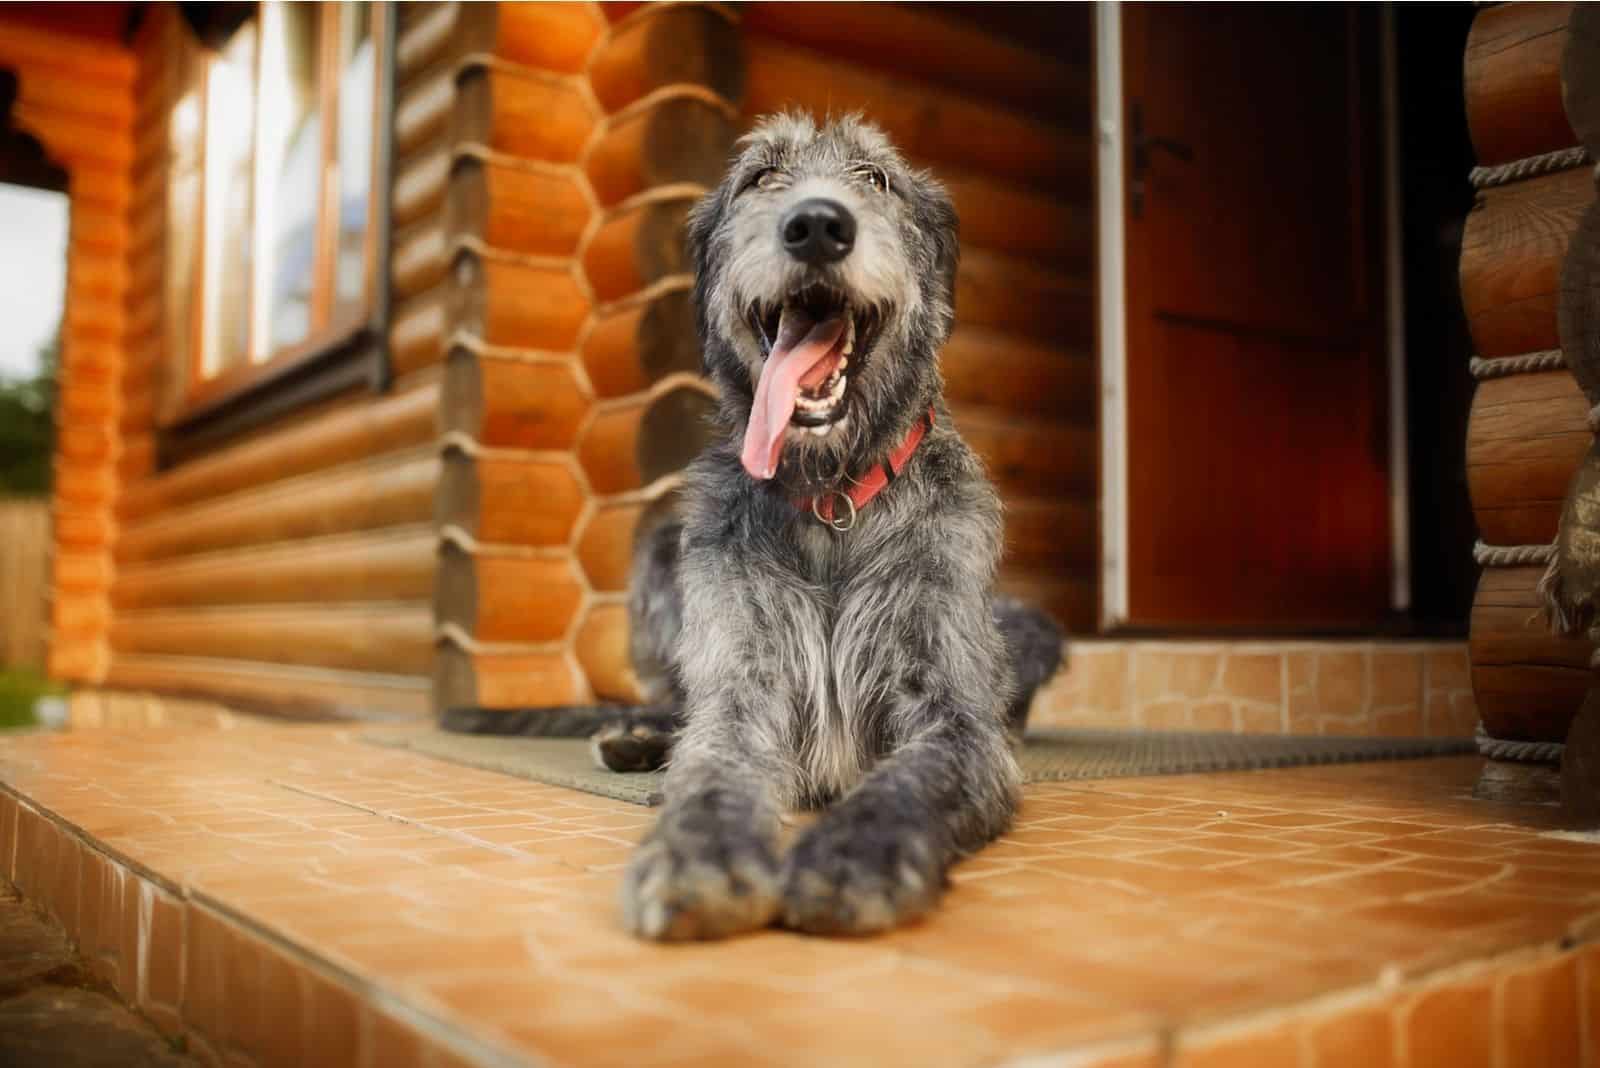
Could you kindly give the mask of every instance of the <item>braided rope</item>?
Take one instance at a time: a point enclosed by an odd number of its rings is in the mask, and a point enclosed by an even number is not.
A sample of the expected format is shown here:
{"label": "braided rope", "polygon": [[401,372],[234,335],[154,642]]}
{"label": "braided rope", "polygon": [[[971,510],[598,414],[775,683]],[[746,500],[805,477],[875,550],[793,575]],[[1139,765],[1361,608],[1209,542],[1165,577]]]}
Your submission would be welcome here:
{"label": "braided rope", "polygon": [[1559,764],[1564,750],[1563,743],[1547,742],[1531,742],[1490,738],[1480,723],[1475,736],[1479,754],[1489,759],[1515,762]]}
{"label": "braided rope", "polygon": [[1479,541],[1474,544],[1473,555],[1474,561],[1482,566],[1495,567],[1509,567],[1546,565],[1554,558],[1555,545],[1492,546]]}
{"label": "braided rope", "polygon": [[1521,159],[1498,165],[1474,168],[1469,176],[1474,188],[1480,190],[1581,166],[1591,161],[1587,148],[1578,146]]}
{"label": "braided rope", "polygon": [[1516,374],[1544,372],[1563,369],[1567,366],[1561,349],[1550,349],[1506,357],[1489,359],[1473,356],[1469,364],[1469,369],[1474,378],[1481,380],[1502,377]]}

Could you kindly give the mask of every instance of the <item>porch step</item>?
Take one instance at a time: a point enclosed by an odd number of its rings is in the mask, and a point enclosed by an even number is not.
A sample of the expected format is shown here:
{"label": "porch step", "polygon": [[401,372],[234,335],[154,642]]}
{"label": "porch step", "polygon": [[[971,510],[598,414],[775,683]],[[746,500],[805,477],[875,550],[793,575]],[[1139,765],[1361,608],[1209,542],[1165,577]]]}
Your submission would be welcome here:
{"label": "porch step", "polygon": [[228,730],[194,727],[89,730],[0,738],[0,872],[62,924],[96,975],[205,1064],[362,1066],[771,1064],[780,1065],[1061,1063],[1111,1068],[1254,1064],[1404,1066],[1453,1063],[1600,1065],[1600,979],[1600,841],[1557,833],[1550,808],[1495,806],[1466,797],[1480,763],[1474,758],[1034,786],[1014,832],[958,869],[947,901],[927,922],[875,939],[833,941],[773,931],[714,945],[643,945],[620,931],[615,902],[620,869],[652,814],[642,808],[365,745],[348,726],[257,726],[241,719]]}

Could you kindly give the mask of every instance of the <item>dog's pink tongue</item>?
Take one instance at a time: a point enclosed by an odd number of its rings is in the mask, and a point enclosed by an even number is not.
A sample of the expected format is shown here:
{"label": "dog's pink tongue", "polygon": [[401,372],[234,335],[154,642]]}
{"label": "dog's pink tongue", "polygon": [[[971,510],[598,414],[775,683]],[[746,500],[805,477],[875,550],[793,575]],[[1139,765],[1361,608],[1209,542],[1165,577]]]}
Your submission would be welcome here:
{"label": "dog's pink tongue", "polygon": [[838,342],[846,326],[844,316],[836,316],[816,323],[802,313],[792,313],[786,310],[781,318],[777,338],[760,374],[741,454],[742,465],[752,477],[763,480],[772,478],[776,472],[784,435],[794,410],[801,382],[828,357]]}

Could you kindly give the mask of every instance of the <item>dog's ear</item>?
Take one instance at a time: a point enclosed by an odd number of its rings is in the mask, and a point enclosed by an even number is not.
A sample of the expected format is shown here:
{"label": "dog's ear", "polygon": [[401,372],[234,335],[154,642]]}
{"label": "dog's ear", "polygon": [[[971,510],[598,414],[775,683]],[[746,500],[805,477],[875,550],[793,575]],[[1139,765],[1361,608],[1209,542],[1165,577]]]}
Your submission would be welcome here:
{"label": "dog's ear", "polygon": [[707,303],[707,288],[712,275],[712,237],[720,223],[723,210],[724,187],[718,186],[702,196],[688,212],[685,222],[685,239],[688,264],[694,275],[693,296],[696,324],[702,344],[702,353],[708,336]]}
{"label": "dog's ear", "polygon": [[942,281],[946,303],[953,309],[959,256],[959,219],[952,200],[944,186],[928,172],[919,172],[912,177],[918,190],[912,198],[918,233],[926,236],[932,260],[932,275]]}

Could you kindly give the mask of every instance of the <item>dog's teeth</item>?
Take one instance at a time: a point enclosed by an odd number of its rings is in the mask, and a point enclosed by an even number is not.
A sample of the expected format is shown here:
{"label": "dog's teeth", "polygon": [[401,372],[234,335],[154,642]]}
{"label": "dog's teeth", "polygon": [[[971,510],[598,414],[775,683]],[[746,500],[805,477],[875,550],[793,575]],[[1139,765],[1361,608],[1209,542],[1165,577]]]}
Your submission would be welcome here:
{"label": "dog's teeth", "polygon": [[829,424],[821,424],[823,425],[812,426],[807,428],[812,435],[820,437],[826,435],[831,428]]}

